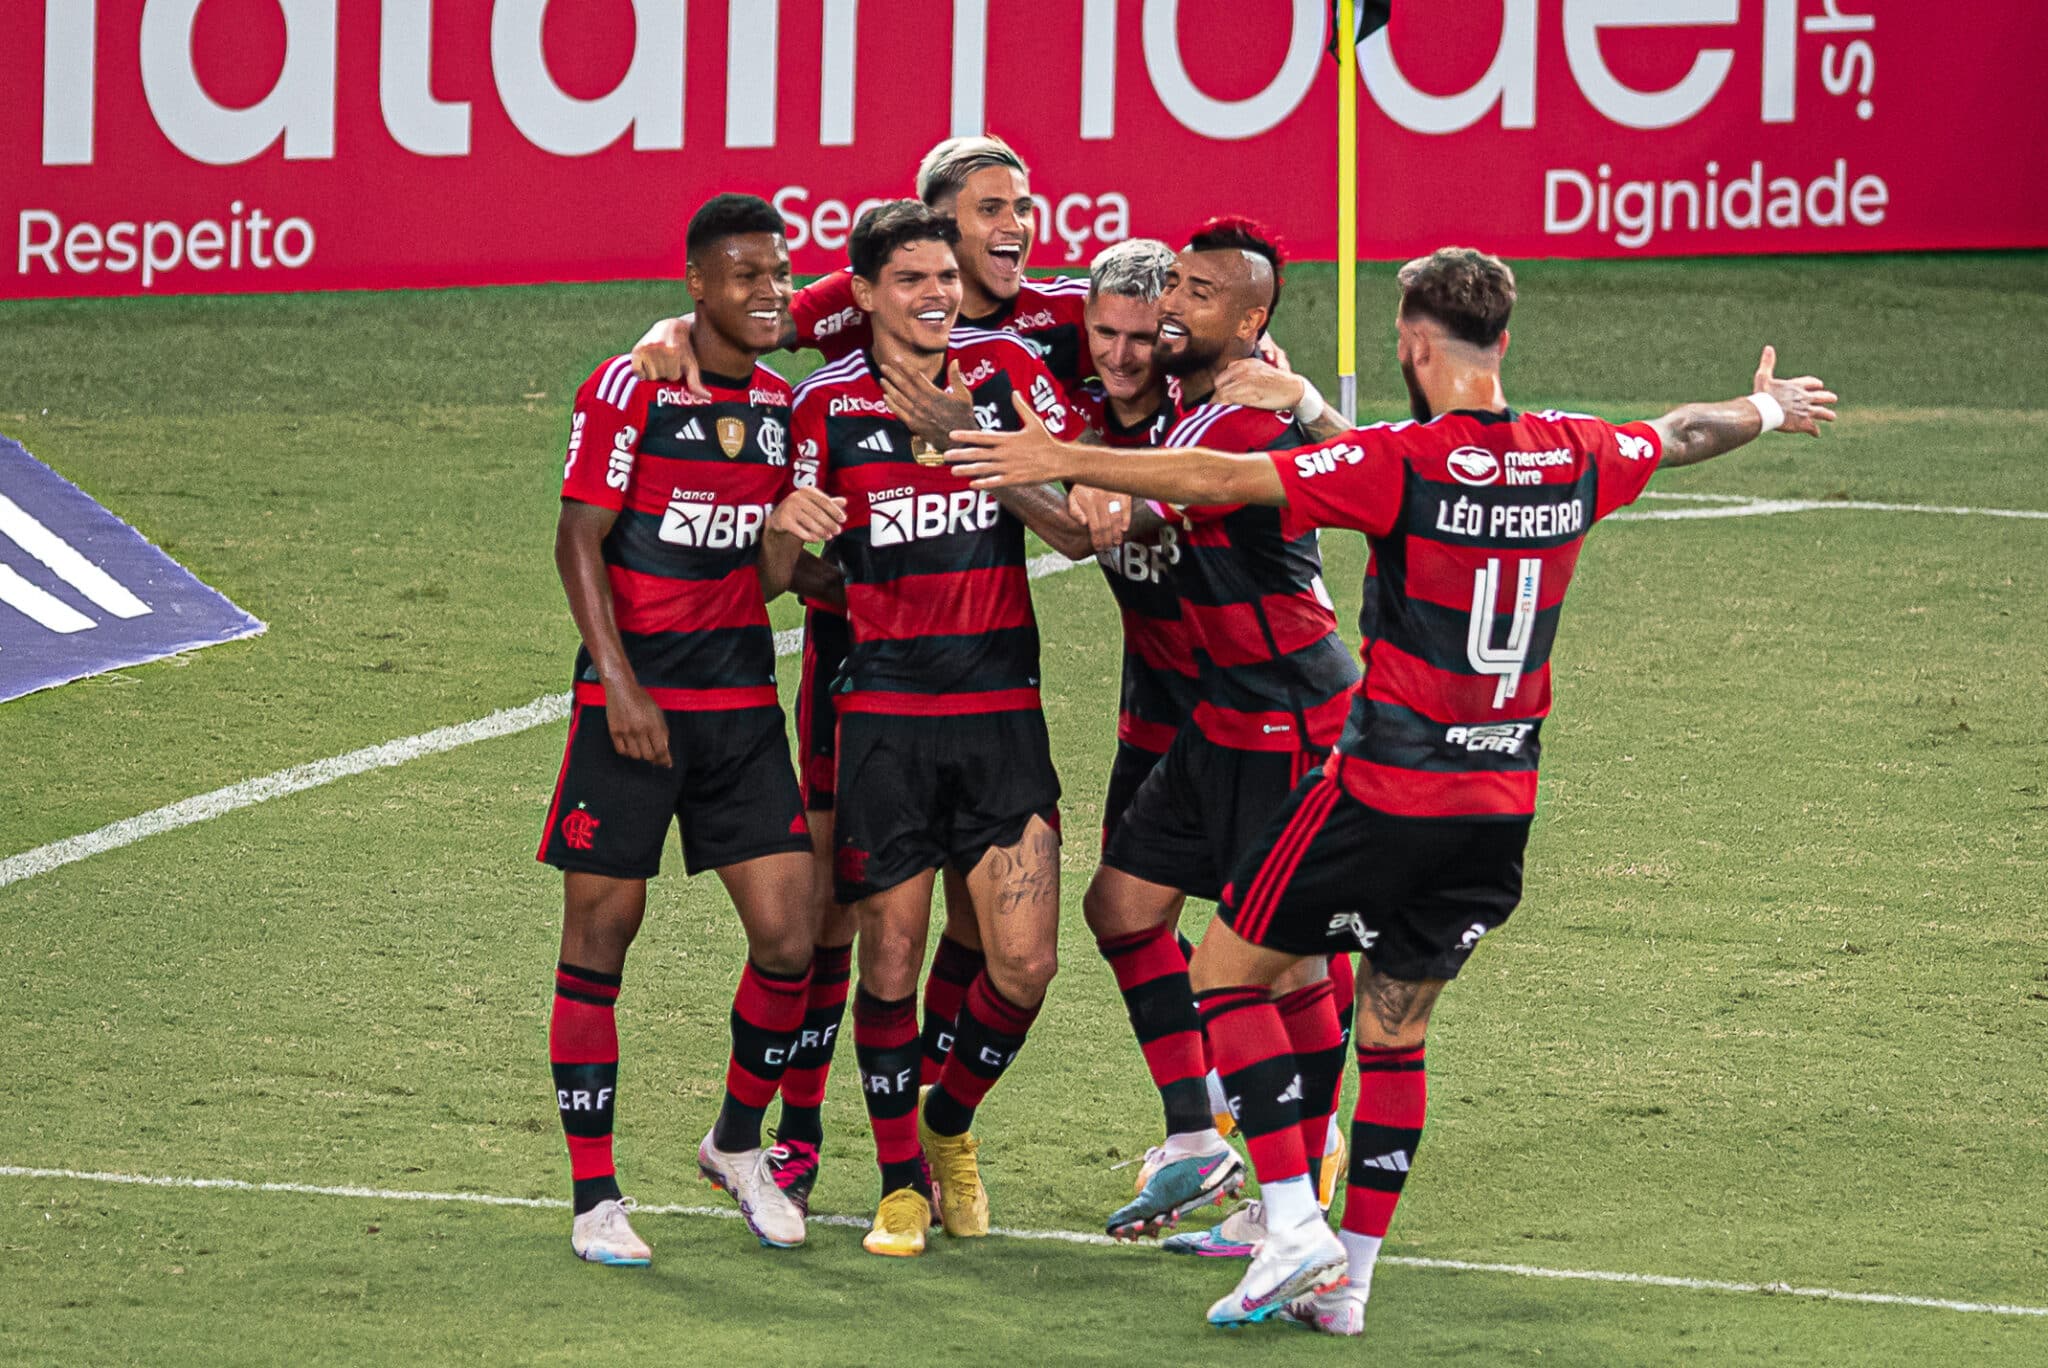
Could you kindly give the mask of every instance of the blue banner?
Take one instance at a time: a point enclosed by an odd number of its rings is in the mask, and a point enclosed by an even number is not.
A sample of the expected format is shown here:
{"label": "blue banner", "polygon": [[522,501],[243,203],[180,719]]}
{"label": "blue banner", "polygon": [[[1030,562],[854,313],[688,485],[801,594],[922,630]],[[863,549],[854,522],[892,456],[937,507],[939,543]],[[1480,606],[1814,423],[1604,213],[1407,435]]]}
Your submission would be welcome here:
{"label": "blue banner", "polygon": [[86,677],[261,633],[266,627],[178,564],[117,517],[10,439],[0,436],[0,702]]}

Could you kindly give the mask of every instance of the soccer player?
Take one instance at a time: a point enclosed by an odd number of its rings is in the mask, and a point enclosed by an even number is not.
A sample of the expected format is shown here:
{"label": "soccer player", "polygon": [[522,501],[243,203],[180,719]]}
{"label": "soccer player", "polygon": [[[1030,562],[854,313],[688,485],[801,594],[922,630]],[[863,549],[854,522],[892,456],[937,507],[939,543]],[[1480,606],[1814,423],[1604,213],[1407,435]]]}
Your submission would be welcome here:
{"label": "soccer player", "polygon": [[[1212,1324],[1246,1324],[1278,1314],[1329,1334],[1360,1334],[1379,1247],[1413,1163],[1426,1112],[1424,1033],[1438,995],[1486,934],[1506,921],[1521,896],[1524,848],[1536,799],[1539,731],[1552,703],[1550,655],[1563,599],[1591,524],[1637,499],[1657,467],[1692,464],[1736,449],[1773,430],[1817,435],[1837,399],[1817,378],[1776,379],[1774,350],[1766,347],[1749,396],[1616,426],[1593,416],[1509,409],[1500,378],[1516,284],[1505,263],[1474,250],[1447,248],[1401,269],[1397,346],[1416,421],[1369,426],[1302,449],[1252,454],[1182,447],[1129,463],[1052,441],[1030,428],[1017,437],[958,432],[956,447],[995,447],[961,468],[979,487],[1069,477],[1148,498],[1196,503],[1238,502],[1283,510],[1301,524],[1362,530],[1371,546],[1361,617],[1365,671],[1334,756],[1300,783],[1229,876],[1217,922],[1198,950],[1191,968],[1206,1034],[1234,1099],[1260,1177],[1269,1233],[1237,1288],[1209,1309]],[[1313,1200],[1298,1123],[1303,1067],[1269,998],[1270,985],[1294,962],[1341,945],[1361,951],[1357,1040],[1360,1082],[1341,1240],[1328,1229]]]}
{"label": "soccer player", "polygon": [[[1147,1155],[1136,1199],[1108,1217],[1107,1230],[1121,1237],[1150,1236],[1199,1205],[1221,1200],[1244,1182],[1244,1163],[1223,1139],[1211,1108],[1202,1039],[1176,923],[1186,896],[1217,899],[1231,863],[1338,735],[1346,690],[1357,678],[1322,586],[1313,529],[1293,526],[1273,508],[1221,503],[1136,513],[1133,535],[1172,536],[1170,571],[1163,578],[1174,594],[1198,680],[1188,720],[1141,779],[1108,842],[1083,904],[1088,923],[1113,971],[1166,1113],[1166,1141]],[[1254,451],[1304,444],[1309,438],[1289,414],[1204,403],[1224,369],[1255,354],[1280,296],[1279,252],[1243,221],[1217,221],[1196,234],[1166,275],[1154,360],[1180,386],[1187,413],[1176,433],[1204,432],[1230,449]],[[1281,996],[1281,1011],[1312,1064],[1310,1114],[1318,1160],[1343,1060],[1331,989],[1320,960],[1294,971]],[[1145,465],[1150,457],[1102,457],[1103,461]]]}
{"label": "soccer player", "polygon": [[[555,557],[580,636],[568,742],[538,857],[564,871],[565,909],[549,1047],[573,1179],[572,1249],[586,1261],[645,1266],[652,1253],[631,1227],[615,1174],[612,1138],[620,1056],[614,1014],[627,950],[639,930],[668,829],[679,820],[686,871],[715,870],[728,891],[749,941],[734,1009],[725,1101],[697,1156],[703,1173],[732,1194],[762,1243],[787,1247],[804,1242],[804,1214],[777,1187],[775,1154],[761,1146],[762,1110],[775,1093],[806,1014],[815,931],[807,891],[810,848],[777,695],[772,640],[758,567],[761,530],[789,482],[790,387],[758,361],[786,324],[791,278],[780,216],[760,198],[720,194],[701,207],[689,223],[687,285],[698,306],[692,341],[702,361],[705,396],[636,382],[627,356],[603,363],[578,390],[567,453]],[[794,573],[815,593],[832,592],[815,562]]]}
{"label": "soccer player", "polygon": [[[1079,427],[1034,349],[1012,335],[954,327],[961,295],[955,224],[913,200],[874,208],[851,234],[855,302],[871,320],[873,347],[817,371],[798,388],[793,419],[798,490],[775,511],[763,555],[768,588],[778,587],[802,544],[824,538],[844,575],[852,641],[840,678],[835,867],[838,900],[857,905],[859,980],[854,1006],[855,1045],[882,1172],[882,1199],[864,1247],[884,1256],[922,1253],[935,1193],[945,1230],[958,1237],[987,1234],[988,1212],[971,1125],[976,1107],[1021,1049],[1055,969],[1058,907],[1058,790],[1039,695],[1038,638],[1025,568],[1024,522],[995,497],[969,490],[883,398],[882,368],[913,371],[929,386],[949,376],[974,420],[1014,424],[1013,398],[1056,433]],[[943,864],[965,875],[985,948],[985,964],[969,986],[944,1068],[922,1100],[914,998],[928,928],[935,871]],[[1062,497],[1044,489],[1026,492],[1065,514]]]}

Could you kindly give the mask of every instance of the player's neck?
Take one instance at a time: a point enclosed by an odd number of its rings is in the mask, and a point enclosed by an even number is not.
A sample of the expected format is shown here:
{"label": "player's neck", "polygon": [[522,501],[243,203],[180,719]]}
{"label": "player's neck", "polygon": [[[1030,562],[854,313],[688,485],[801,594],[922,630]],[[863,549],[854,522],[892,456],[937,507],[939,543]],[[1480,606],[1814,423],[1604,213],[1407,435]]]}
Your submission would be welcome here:
{"label": "player's neck", "polygon": [[751,377],[761,354],[738,347],[700,317],[691,326],[691,342],[701,369],[715,375],[730,378]]}
{"label": "player's neck", "polygon": [[1461,368],[1448,374],[1426,395],[1433,413],[1439,414],[1461,410],[1495,412],[1506,410],[1508,406],[1498,370],[1474,368]]}
{"label": "player's neck", "polygon": [[1218,383],[1221,373],[1236,361],[1256,355],[1256,345],[1233,345],[1226,347],[1211,366],[1189,373],[1182,378],[1182,402],[1185,407],[1191,409],[1209,401]]}
{"label": "player's neck", "polygon": [[931,353],[914,347],[877,329],[875,333],[872,354],[878,368],[882,364],[891,363],[927,377],[942,385],[945,366],[945,352]]}
{"label": "player's neck", "polygon": [[1138,427],[1156,415],[1163,401],[1165,388],[1163,382],[1157,382],[1127,400],[1109,396],[1109,407],[1111,415],[1119,426],[1127,429]]}
{"label": "player's neck", "polygon": [[958,317],[960,322],[974,326],[993,326],[1000,323],[1014,303],[1015,299],[997,299],[978,286],[962,279],[962,299]]}

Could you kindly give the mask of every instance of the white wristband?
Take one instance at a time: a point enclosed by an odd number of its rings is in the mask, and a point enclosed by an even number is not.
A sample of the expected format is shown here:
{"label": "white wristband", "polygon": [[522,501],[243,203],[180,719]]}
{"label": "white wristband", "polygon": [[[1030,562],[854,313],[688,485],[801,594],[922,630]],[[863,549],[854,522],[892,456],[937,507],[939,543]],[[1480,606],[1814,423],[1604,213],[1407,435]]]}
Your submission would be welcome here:
{"label": "white wristband", "polygon": [[1327,407],[1326,402],[1306,376],[1302,376],[1303,392],[1301,398],[1294,406],[1295,417],[1303,424],[1313,424],[1321,418]]}
{"label": "white wristband", "polygon": [[1785,414],[1781,404],[1768,392],[1757,392],[1747,397],[1749,401],[1756,409],[1762,421],[1762,432],[1767,433],[1775,431],[1782,427],[1785,421]]}

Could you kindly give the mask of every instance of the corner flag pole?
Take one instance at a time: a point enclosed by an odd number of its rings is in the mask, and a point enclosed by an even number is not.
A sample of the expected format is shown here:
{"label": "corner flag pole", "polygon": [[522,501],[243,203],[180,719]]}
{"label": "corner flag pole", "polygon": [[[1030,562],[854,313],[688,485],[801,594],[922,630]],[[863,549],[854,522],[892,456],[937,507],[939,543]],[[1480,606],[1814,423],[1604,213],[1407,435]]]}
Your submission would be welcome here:
{"label": "corner flag pole", "polygon": [[1338,408],[1346,424],[1355,424],[1357,403],[1356,369],[1358,232],[1357,143],[1357,36],[1355,0],[1338,0],[1336,17],[1339,78],[1337,146],[1337,186],[1339,242],[1339,285],[1337,330]]}

